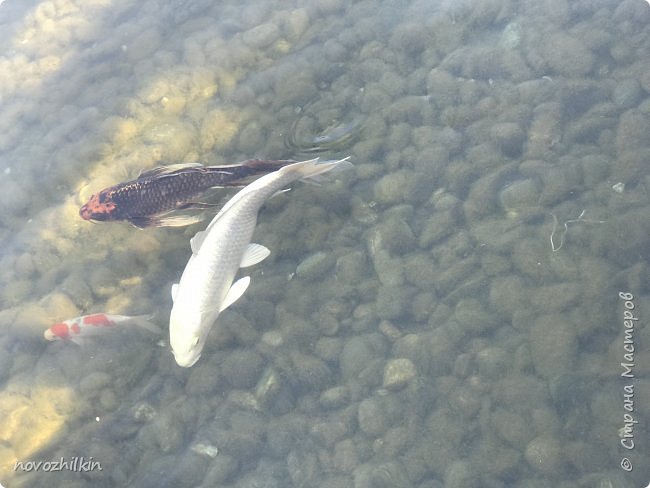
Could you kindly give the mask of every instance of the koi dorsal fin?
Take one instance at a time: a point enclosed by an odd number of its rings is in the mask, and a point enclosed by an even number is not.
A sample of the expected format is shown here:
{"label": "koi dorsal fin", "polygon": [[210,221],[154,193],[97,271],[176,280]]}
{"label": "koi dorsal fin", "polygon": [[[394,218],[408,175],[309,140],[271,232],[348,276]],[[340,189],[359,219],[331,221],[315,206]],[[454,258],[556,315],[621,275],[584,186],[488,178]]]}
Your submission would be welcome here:
{"label": "koi dorsal fin", "polygon": [[197,254],[205,237],[206,232],[204,231],[200,231],[195,234],[195,236],[190,239],[190,243],[191,249],[193,254]]}
{"label": "koi dorsal fin", "polygon": [[202,167],[203,165],[199,163],[179,163],[175,164],[167,165],[155,167],[151,169],[141,171],[137,178],[146,178],[166,175],[172,172],[184,169],[199,167]]}

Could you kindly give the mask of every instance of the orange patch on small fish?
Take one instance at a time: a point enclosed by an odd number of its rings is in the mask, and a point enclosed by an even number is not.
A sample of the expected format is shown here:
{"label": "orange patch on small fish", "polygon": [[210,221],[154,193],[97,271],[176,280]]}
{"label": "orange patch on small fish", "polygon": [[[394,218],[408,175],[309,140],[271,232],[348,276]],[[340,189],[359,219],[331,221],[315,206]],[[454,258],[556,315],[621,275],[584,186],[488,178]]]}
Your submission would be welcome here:
{"label": "orange patch on small fish", "polygon": [[92,315],[88,315],[83,318],[83,323],[88,325],[99,326],[111,326],[115,324],[104,314],[94,314]]}
{"label": "orange patch on small fish", "polygon": [[63,323],[57,323],[52,326],[49,330],[50,330],[53,336],[58,337],[64,339],[68,337],[69,333],[69,329],[67,324]]}
{"label": "orange patch on small fish", "polygon": [[107,332],[114,328],[121,323],[130,323],[133,325],[141,327],[155,333],[160,333],[160,329],[149,321],[150,316],[142,315],[133,317],[120,315],[111,315],[103,313],[98,313],[85,316],[78,317],[55,324],[44,331],[44,337],[50,341],[58,340],[71,341],[81,346],[89,336],[90,337]]}

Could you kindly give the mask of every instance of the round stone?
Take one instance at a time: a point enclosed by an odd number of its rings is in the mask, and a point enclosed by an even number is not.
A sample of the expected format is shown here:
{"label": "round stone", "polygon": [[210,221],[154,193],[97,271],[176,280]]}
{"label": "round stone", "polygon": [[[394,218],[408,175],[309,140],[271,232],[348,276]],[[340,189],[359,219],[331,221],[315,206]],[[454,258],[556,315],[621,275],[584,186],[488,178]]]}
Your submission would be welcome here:
{"label": "round stone", "polygon": [[417,372],[415,365],[410,359],[404,358],[389,360],[384,369],[383,387],[390,390],[397,390],[402,388],[405,386],[416,376]]}

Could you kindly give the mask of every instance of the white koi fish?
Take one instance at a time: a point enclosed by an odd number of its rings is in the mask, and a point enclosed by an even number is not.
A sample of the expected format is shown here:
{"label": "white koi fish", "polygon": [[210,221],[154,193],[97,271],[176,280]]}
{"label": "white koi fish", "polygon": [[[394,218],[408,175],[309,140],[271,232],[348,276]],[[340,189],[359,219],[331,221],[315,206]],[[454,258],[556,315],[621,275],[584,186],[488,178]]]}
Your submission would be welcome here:
{"label": "white koi fish", "polygon": [[271,253],[265,246],[251,242],[259,210],[268,199],[296,180],[315,177],[333,169],[352,166],[346,159],[318,163],[318,159],[300,162],[285,166],[252,182],[232,197],[204,230],[197,233],[190,241],[192,254],[178,283],[172,286],[173,305],[170,316],[170,343],[177,364],[182,367],[192,367],[200,357],[208,332],[220,313],[240,298],[250,285],[250,276],[245,276],[232,283],[239,268],[251,266],[263,260]]}
{"label": "white koi fish", "polygon": [[82,345],[88,337],[95,336],[104,333],[113,329],[120,324],[124,324],[131,323],[155,333],[160,333],[161,331],[157,326],[148,321],[149,315],[134,316],[114,315],[99,313],[77,317],[55,324],[44,331],[44,338],[50,341],[60,340],[70,341],[78,345]]}

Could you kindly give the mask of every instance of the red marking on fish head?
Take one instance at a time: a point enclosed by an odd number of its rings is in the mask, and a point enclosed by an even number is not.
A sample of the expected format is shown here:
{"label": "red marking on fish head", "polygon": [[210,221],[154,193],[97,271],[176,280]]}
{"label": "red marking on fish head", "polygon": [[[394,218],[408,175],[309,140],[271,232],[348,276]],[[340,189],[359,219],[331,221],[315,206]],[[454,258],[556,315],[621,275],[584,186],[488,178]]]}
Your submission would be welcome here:
{"label": "red marking on fish head", "polygon": [[50,336],[53,340],[57,338],[65,340],[69,338],[69,329],[68,325],[64,322],[60,323],[57,323],[51,326],[49,330],[51,332]]}
{"label": "red marking on fish head", "polygon": [[83,321],[84,325],[100,326],[113,326],[114,324],[108,317],[106,314],[101,313],[97,314],[90,315],[83,317]]}
{"label": "red marking on fish head", "polygon": [[92,195],[86,204],[81,207],[78,214],[85,220],[95,220],[102,221],[111,220],[111,214],[116,207],[116,204],[112,201],[110,191],[104,190],[98,194]]}

